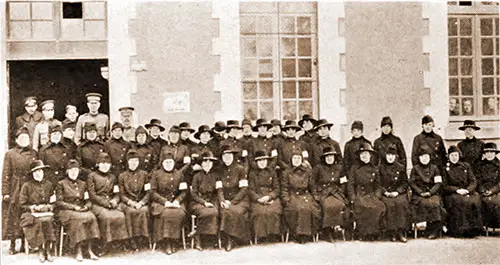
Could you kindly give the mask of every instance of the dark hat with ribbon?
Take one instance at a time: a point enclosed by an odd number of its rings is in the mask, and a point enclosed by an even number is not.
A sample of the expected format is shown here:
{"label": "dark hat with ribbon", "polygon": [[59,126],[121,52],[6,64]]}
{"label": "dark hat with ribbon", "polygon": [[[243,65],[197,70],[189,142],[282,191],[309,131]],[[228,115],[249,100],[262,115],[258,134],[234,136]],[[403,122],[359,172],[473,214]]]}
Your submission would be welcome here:
{"label": "dark hat with ribbon", "polygon": [[180,130],[178,126],[176,125],[174,125],[169,129],[169,133],[180,133]]}
{"label": "dark hat with ribbon", "polygon": [[268,129],[272,127],[273,125],[272,126],[269,122],[268,123],[266,119],[261,118],[256,121],[256,124],[253,128],[254,131],[257,131],[259,127],[263,127],[262,126],[267,128]]}
{"label": "dark hat with ribbon", "polygon": [[421,156],[426,154],[431,155],[432,155],[433,151],[431,149],[428,145],[422,145],[419,149],[417,153],[418,153],[418,156]]}
{"label": "dark hat with ribbon", "polygon": [[389,125],[392,129],[393,125],[393,123],[391,118],[388,116],[386,116],[382,118],[381,122],[380,127],[384,127],[385,125]]}
{"label": "dark hat with ribbon", "polygon": [[224,132],[226,129],[226,125],[224,121],[217,121],[214,125],[215,126],[211,129],[215,132],[218,133]]}
{"label": "dark hat with ribbon", "polygon": [[76,168],[80,168],[80,163],[75,159],[71,159],[67,162],[66,167],[66,169]]}
{"label": "dark hat with ribbon", "polygon": [[317,125],[317,123],[316,125],[317,120],[313,118],[312,117],[310,114],[304,114],[301,119],[301,120],[298,121],[298,125],[301,127],[303,127],[303,123],[306,121],[311,121],[314,128]]}
{"label": "dark hat with ribbon", "polygon": [[181,122],[179,125],[180,132],[181,131],[190,131],[188,132],[193,133],[195,131],[191,126],[189,122]]}
{"label": "dark hat with ribbon", "polygon": [[22,134],[26,134],[29,135],[29,130],[26,126],[22,126],[24,127],[20,127],[17,131],[16,130],[15,137],[17,137]]}
{"label": "dark hat with ribbon", "polygon": [[373,155],[378,155],[378,153],[374,151],[372,145],[366,142],[365,142],[361,144],[359,148],[356,152],[356,155],[360,156],[358,155],[361,153],[367,151],[371,153]]}
{"label": "dark hat with ribbon", "polygon": [[242,120],[242,127],[245,125],[247,125],[251,127],[252,127],[252,123],[250,119],[245,118],[245,119]]}
{"label": "dark hat with ribbon", "polygon": [[324,157],[330,155],[340,155],[340,154],[336,152],[336,151],[333,147],[329,146],[328,146],[324,148],[323,147],[322,154],[321,156]]}
{"label": "dark hat with ribbon", "polygon": [[483,153],[487,152],[491,152],[500,153],[500,151],[497,147],[497,144],[492,142],[488,142],[483,145]]}
{"label": "dark hat with ribbon", "polygon": [[196,139],[200,139],[200,136],[201,134],[206,132],[210,134],[211,137],[213,137],[213,133],[209,126],[207,125],[203,125],[199,126],[198,130],[194,135],[194,136]]}
{"label": "dark hat with ribbon", "polygon": [[390,144],[387,149],[386,152],[386,154],[390,154],[397,155],[397,150],[395,145],[394,144]]}
{"label": "dark hat with ribbon", "polygon": [[207,160],[216,161],[218,160],[213,154],[211,151],[205,151],[207,152],[203,152],[201,155],[202,160]]}
{"label": "dark hat with ribbon", "polygon": [[292,129],[299,130],[302,128],[298,126],[295,121],[291,120],[287,120],[285,123],[285,124],[282,128],[283,130]]}
{"label": "dark hat with ribbon", "polygon": [[87,122],[86,124],[85,122],[84,128],[85,132],[93,131],[97,131],[97,128],[96,123],[92,122]]}
{"label": "dark hat with ribbon", "polygon": [[453,145],[449,147],[447,151],[448,153],[448,155],[454,152],[459,152],[457,153],[461,154],[461,152],[459,148],[457,146]]}
{"label": "dark hat with ribbon", "polygon": [[461,126],[457,129],[464,131],[467,128],[471,128],[475,130],[480,130],[481,128],[477,126],[476,127],[475,121],[471,120],[464,120],[463,126]]}
{"label": "dark hat with ribbon", "polygon": [[351,126],[351,130],[357,129],[363,131],[364,126],[362,122],[362,121],[357,120],[353,122]]}
{"label": "dark hat with ribbon", "polygon": [[31,173],[37,170],[42,169],[49,168],[49,166],[44,164],[42,160],[35,160],[31,162],[30,167],[30,173]]}
{"label": "dark hat with ribbon", "polygon": [[149,124],[147,124],[144,126],[148,129],[149,129],[154,126],[158,127],[159,128],[161,132],[165,131],[165,129],[161,124],[161,120],[154,118],[150,120]]}
{"label": "dark hat with ribbon", "polygon": [[236,120],[229,120],[227,121],[226,130],[228,131],[233,128],[240,129],[242,129],[242,127],[240,126],[238,121]]}
{"label": "dark hat with ribbon", "polygon": [[422,117],[421,125],[422,123],[422,125],[425,124],[432,122],[434,122],[433,118],[429,115],[426,115]]}
{"label": "dark hat with ribbon", "polygon": [[127,160],[135,158],[139,158],[139,155],[137,151],[133,149],[129,149],[127,152],[126,156],[127,158]]}
{"label": "dark hat with ribbon", "polygon": [[111,128],[111,132],[112,131],[116,129],[122,129],[122,131],[124,127],[122,123],[118,122],[114,122]]}
{"label": "dark hat with ribbon", "polygon": [[270,120],[272,121],[270,122],[272,126],[280,126],[280,127],[282,126],[281,121],[277,119],[272,119],[274,120]]}
{"label": "dark hat with ribbon", "polygon": [[328,127],[329,130],[333,125],[333,123],[329,123],[326,119],[321,119],[317,121],[316,126],[314,129],[315,130],[317,130],[321,128],[322,127]]}
{"label": "dark hat with ribbon", "polygon": [[270,158],[268,154],[267,154],[265,150],[259,150],[255,152],[255,158],[253,159],[257,160],[268,159]]}
{"label": "dark hat with ribbon", "polygon": [[136,138],[139,134],[144,134],[148,135],[148,131],[142,126],[140,126],[135,130],[135,134]]}
{"label": "dark hat with ribbon", "polygon": [[220,148],[221,154],[230,153],[237,153],[238,151],[234,149],[229,145],[222,145]]}
{"label": "dark hat with ribbon", "polygon": [[99,153],[99,154],[96,161],[97,164],[102,163],[111,163],[111,158],[109,154],[105,152],[101,152],[103,153]]}

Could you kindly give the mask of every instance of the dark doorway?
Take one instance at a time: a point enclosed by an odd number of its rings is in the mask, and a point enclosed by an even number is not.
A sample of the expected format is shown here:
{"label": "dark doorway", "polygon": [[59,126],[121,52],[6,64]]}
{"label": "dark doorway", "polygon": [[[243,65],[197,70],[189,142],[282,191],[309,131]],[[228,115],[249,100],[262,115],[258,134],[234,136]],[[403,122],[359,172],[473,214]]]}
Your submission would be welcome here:
{"label": "dark doorway", "polygon": [[[102,94],[103,98],[101,102],[100,112],[109,114],[109,100],[108,81],[102,77],[100,67],[109,65],[107,60],[46,60],[41,61],[8,61],[9,75],[9,84],[10,88],[9,92],[9,131],[14,132],[15,118],[24,113],[23,98],[32,95],[37,97],[39,103],[45,100],[51,99],[55,100],[55,118],[61,121],[65,119],[65,105],[70,104],[77,106],[80,116],[88,111],[86,104],[85,94],[89,92],[98,92]],[[13,140],[9,138],[9,143],[12,145]]]}

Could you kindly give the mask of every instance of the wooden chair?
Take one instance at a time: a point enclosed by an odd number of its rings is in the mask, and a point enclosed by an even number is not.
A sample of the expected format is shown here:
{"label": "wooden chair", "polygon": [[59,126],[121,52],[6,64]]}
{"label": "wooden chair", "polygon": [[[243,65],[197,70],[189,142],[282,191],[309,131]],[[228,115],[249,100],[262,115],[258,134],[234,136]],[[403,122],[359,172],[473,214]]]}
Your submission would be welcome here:
{"label": "wooden chair", "polygon": [[[194,249],[194,244],[195,236],[197,232],[196,231],[197,226],[196,225],[196,215],[191,215],[191,230],[188,236],[189,237],[191,238],[191,249]],[[220,230],[217,234],[218,248],[221,249],[222,249],[221,235]]]}

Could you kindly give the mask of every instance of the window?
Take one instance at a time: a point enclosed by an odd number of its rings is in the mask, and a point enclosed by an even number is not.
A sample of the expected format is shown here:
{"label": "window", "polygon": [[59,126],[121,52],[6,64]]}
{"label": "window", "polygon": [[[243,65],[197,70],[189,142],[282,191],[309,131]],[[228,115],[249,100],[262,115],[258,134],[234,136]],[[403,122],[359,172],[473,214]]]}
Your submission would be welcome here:
{"label": "window", "polygon": [[467,118],[498,119],[500,99],[499,62],[499,25],[498,2],[472,2],[468,5],[461,3],[469,1],[449,1],[448,31],[449,65],[449,92],[450,96],[449,109],[451,117],[461,119]]}
{"label": "window", "polygon": [[74,2],[76,3],[70,2],[64,2],[63,5],[63,19],[81,19],[82,17],[82,3],[80,2]]}
{"label": "window", "polygon": [[8,36],[9,40],[29,40],[38,39],[42,40],[53,39],[55,38],[54,30],[53,2],[8,2]]}
{"label": "window", "polygon": [[245,118],[255,119],[262,118],[270,119],[279,117],[294,120],[306,113],[317,115],[317,107],[316,34],[316,3],[306,2],[283,3],[271,2],[241,2],[240,7],[240,28],[243,101]]}

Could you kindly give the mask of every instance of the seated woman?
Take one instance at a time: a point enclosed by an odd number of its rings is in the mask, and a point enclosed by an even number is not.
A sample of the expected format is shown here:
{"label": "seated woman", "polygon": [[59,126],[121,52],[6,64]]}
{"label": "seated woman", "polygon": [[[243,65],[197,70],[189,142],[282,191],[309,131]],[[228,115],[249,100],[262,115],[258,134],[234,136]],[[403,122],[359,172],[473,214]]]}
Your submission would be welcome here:
{"label": "seated woman", "polygon": [[251,207],[250,216],[253,227],[253,232],[256,239],[277,235],[281,234],[281,222],[282,206],[279,197],[279,180],[274,168],[269,167],[268,160],[271,158],[262,150],[255,152],[254,159],[257,166],[251,166],[248,179],[249,179],[249,194],[251,201]]}
{"label": "seated woman", "polygon": [[355,154],[356,154],[360,162],[353,165],[350,170],[348,175],[349,179],[348,184],[350,202],[353,204],[353,210],[356,223],[356,235],[362,240],[377,240],[382,231],[385,212],[386,208],[381,199],[382,195],[382,190],[380,182],[380,174],[377,166],[378,162],[378,156],[369,143],[363,143]]}
{"label": "seated woman", "polygon": [[291,167],[289,167],[283,172],[282,187],[282,199],[285,205],[284,212],[284,217],[290,231],[300,243],[306,243],[306,238],[316,234],[320,228],[321,212],[320,207],[314,198],[316,188],[312,174],[312,170],[308,162],[306,164],[301,152],[298,150],[291,153]]}
{"label": "seated woman", "polygon": [[149,238],[149,193],[148,174],[146,171],[139,169],[139,158],[136,150],[131,149],[127,153],[127,170],[121,173],[118,178],[118,182],[120,197],[120,208],[124,210],[128,235],[130,236],[130,245],[133,250],[138,251],[137,241],[145,238]]}
{"label": "seated woman", "polygon": [[448,234],[458,237],[462,236],[467,237],[473,237],[480,234],[483,230],[481,212],[481,199],[479,195],[476,191],[477,183],[471,167],[468,163],[460,161],[461,154],[457,146],[450,146],[448,150],[448,156],[449,160],[446,165],[445,178],[446,182],[443,188],[443,198],[445,207],[448,214],[447,219]]}
{"label": "seated woman", "polygon": [[347,181],[347,177],[342,175],[343,171],[340,154],[336,152],[333,147],[327,147],[322,150],[320,163],[318,163],[313,173],[314,179],[316,186],[317,202],[318,200],[322,210],[322,222],[321,226],[325,235],[328,235],[330,241],[333,241],[333,234],[334,230],[345,229],[348,222],[350,213],[349,204],[346,194],[347,189],[346,185]]}
{"label": "seated woman", "polygon": [[419,163],[412,168],[410,178],[410,184],[412,191],[412,197],[411,201],[413,222],[416,223],[425,222],[427,235],[429,239],[436,239],[440,230],[442,227],[442,222],[445,221],[445,210],[441,205],[441,191],[443,184],[443,179],[437,166],[430,163],[430,155],[434,152],[427,145],[423,145],[418,151],[418,155]]}
{"label": "seated woman", "polygon": [[176,251],[174,243],[181,238],[181,232],[186,223],[187,211],[186,212],[185,200],[187,193],[188,186],[184,180],[184,174],[189,165],[185,165],[179,169],[175,169],[175,159],[173,154],[167,149],[163,149],[163,154],[161,155],[163,159],[161,168],[156,170],[151,173],[151,198],[152,202],[151,206],[153,219],[154,237],[155,242],[166,241],[166,253],[169,255]]}
{"label": "seated woman", "polygon": [[483,150],[483,154],[484,158],[478,166],[478,173],[479,185],[478,190],[482,197],[483,221],[485,226],[493,228],[500,228],[500,161],[496,156],[500,151],[495,143],[485,143]]}
{"label": "seated woman", "polygon": [[193,178],[191,195],[192,199],[190,203],[190,210],[196,217],[195,249],[202,250],[201,240],[201,236],[217,236],[219,229],[219,213],[217,199],[216,183],[218,176],[213,167],[214,161],[217,161],[212,152],[208,151],[201,154],[201,169]]}
{"label": "seated woman", "polygon": [[406,166],[396,160],[397,154],[397,149],[393,146],[389,146],[386,150],[385,158],[383,158],[379,166],[381,185],[383,195],[382,200],[386,206],[385,225],[386,233],[390,236],[392,241],[398,241],[406,243],[407,239],[404,234],[410,223],[410,209],[408,193],[408,179],[405,167]]}
{"label": "seated woman", "polygon": [[250,241],[250,225],[248,217],[249,204],[248,193],[248,182],[245,167],[236,162],[234,154],[239,151],[233,150],[228,144],[221,147],[222,164],[219,171],[219,175],[216,187],[217,189],[220,206],[220,230],[225,236],[226,243],[225,246],[226,251],[231,251],[233,243],[233,239],[237,239],[240,243]]}
{"label": "seated woman", "polygon": [[88,192],[92,203],[91,209],[97,218],[99,226],[102,244],[100,250],[100,255],[104,255],[107,246],[110,242],[128,239],[129,237],[127,230],[125,216],[119,204],[120,200],[118,182],[115,176],[109,173],[111,166],[111,161],[110,156],[106,153],[100,153],[97,159],[97,170],[89,174],[87,181]]}
{"label": "seated woman", "polygon": [[76,261],[83,261],[82,245],[87,244],[87,250],[91,260],[96,260],[99,258],[93,253],[91,244],[92,240],[98,239],[100,236],[99,229],[96,217],[90,210],[91,205],[87,188],[87,183],[79,178],[80,173],[80,166],[77,160],[72,159],[67,162],[66,170],[67,178],[59,181],[56,187],[56,191],[58,215],[59,220],[64,227],[69,239],[69,246],[77,250]]}
{"label": "seated woman", "polygon": [[39,258],[42,263],[46,260],[52,262],[54,259],[52,255],[52,244],[56,240],[53,214],[55,198],[53,186],[49,179],[45,179],[44,169],[49,168],[40,160],[35,160],[30,164],[32,179],[22,185],[19,201],[22,211],[20,221],[20,225],[23,229],[25,238],[32,247],[39,247]]}

